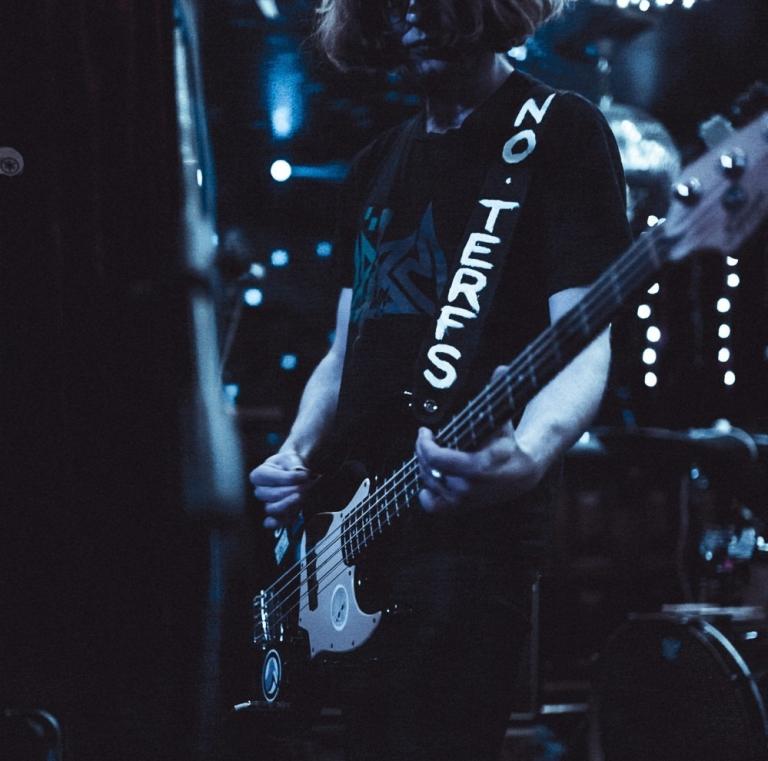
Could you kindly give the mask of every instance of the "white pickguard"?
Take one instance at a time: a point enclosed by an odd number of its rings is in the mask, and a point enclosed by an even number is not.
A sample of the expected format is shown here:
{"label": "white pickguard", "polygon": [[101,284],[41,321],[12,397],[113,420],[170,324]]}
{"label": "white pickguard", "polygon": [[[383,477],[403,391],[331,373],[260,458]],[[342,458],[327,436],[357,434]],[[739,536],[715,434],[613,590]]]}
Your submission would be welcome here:
{"label": "white pickguard", "polygon": [[343,521],[369,493],[370,482],[366,479],[361,485],[347,507],[338,512],[330,513],[332,520],[324,538],[319,541],[320,551],[317,559],[318,605],[313,611],[309,606],[306,565],[306,535],[302,538],[300,550],[302,561],[300,587],[300,602],[299,625],[308,633],[311,658],[321,652],[346,652],[357,648],[369,638],[378,625],[381,618],[381,611],[371,614],[365,613],[359,608],[355,594],[355,567],[344,565],[341,544],[341,526]]}

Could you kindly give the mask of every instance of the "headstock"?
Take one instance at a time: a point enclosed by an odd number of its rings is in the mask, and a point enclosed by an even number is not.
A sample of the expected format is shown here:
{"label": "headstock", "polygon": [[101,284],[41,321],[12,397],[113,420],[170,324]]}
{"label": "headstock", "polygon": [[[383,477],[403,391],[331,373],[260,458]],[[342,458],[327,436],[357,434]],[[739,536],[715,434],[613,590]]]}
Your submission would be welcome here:
{"label": "headstock", "polygon": [[718,250],[724,254],[734,253],[758,227],[768,214],[768,113],[764,110],[743,127],[737,130],[724,120],[718,120],[708,132],[712,142],[717,141],[704,156],[686,167],[674,188],[674,198],[665,225],[665,236],[671,244],[668,255],[670,261],[678,261],[698,250]]}

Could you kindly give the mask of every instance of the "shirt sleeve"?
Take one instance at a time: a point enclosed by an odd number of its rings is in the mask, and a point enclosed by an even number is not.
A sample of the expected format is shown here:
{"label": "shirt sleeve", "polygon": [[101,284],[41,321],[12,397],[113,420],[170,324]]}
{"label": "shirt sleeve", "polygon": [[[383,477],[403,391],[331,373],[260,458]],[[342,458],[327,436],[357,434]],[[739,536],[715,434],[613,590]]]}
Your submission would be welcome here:
{"label": "shirt sleeve", "polygon": [[629,244],[632,238],[626,215],[626,185],[618,147],[604,116],[592,103],[575,94],[567,93],[560,96],[557,110],[553,110],[552,121],[546,134],[548,147],[543,156],[543,170],[538,176],[547,186],[540,189],[543,206],[544,231],[542,245],[547,290],[550,295],[567,288],[590,285]]}

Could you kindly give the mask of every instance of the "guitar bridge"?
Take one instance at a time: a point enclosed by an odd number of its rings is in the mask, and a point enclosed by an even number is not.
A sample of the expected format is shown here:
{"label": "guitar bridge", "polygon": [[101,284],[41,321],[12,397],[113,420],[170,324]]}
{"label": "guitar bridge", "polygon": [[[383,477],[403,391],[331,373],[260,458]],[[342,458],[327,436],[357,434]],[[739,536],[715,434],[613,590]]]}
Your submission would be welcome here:
{"label": "guitar bridge", "polygon": [[284,641],[285,635],[285,626],[281,619],[279,608],[276,604],[274,593],[267,590],[262,590],[253,598],[253,644],[263,646],[270,642]]}

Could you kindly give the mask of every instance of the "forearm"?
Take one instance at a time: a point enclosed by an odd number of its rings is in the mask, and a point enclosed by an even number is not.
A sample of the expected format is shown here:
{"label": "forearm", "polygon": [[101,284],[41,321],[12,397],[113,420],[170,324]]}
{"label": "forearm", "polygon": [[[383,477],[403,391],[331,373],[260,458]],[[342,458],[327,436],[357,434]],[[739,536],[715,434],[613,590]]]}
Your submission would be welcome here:
{"label": "forearm", "polygon": [[594,418],[599,408],[607,381],[610,363],[610,349],[609,330],[607,329],[596,339],[530,401],[516,429],[516,436],[520,447],[530,454],[543,472],[564,452],[573,445]]}
{"label": "forearm", "polygon": [[302,461],[306,463],[329,431],[334,421],[338,400],[345,355],[351,300],[351,289],[343,289],[340,296],[337,311],[335,337],[330,350],[320,362],[311,375],[302,394],[298,412],[289,434],[279,451],[296,453]]}
{"label": "forearm", "polygon": [[341,373],[339,366],[339,359],[331,353],[323,358],[310,377],[303,392],[296,418],[286,439],[280,449],[281,452],[289,451],[296,452],[306,463],[333,425],[338,399]]}

